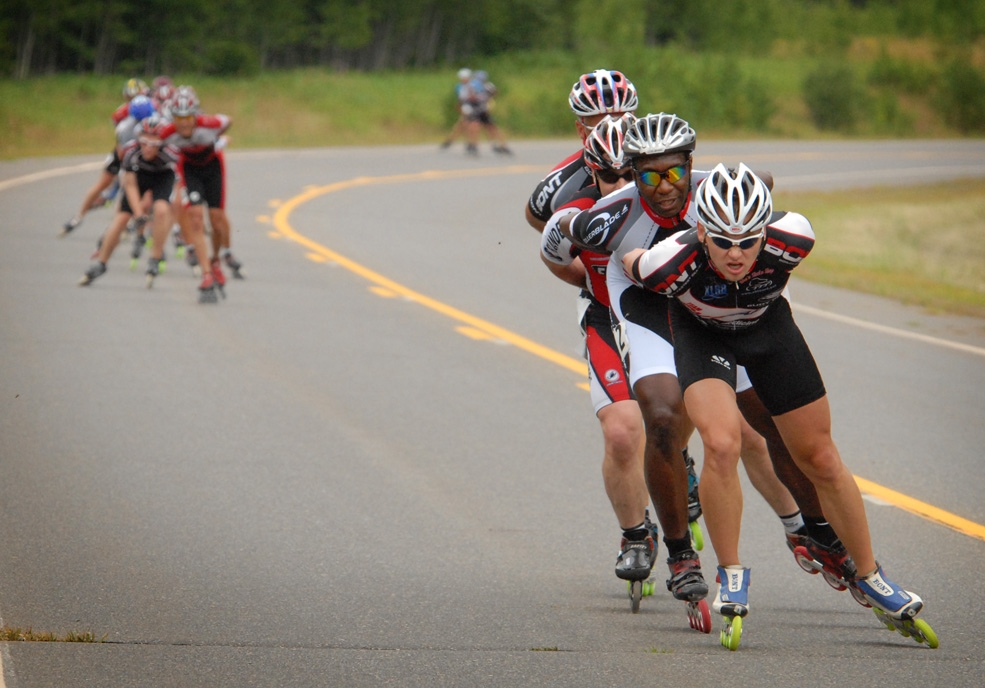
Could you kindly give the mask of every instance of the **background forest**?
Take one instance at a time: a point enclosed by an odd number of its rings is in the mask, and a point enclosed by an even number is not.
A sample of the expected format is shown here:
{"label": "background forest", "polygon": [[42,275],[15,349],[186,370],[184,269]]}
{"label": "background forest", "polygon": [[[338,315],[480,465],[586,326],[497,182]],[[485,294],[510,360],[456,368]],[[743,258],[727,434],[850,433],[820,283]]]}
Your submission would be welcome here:
{"label": "background forest", "polygon": [[985,2],[975,0],[485,0],[3,0],[0,11],[0,159],[29,154],[96,152],[105,147],[107,113],[118,105],[124,79],[165,74],[196,87],[206,108],[234,116],[236,146],[306,146],[437,141],[454,122],[453,73],[461,66],[487,70],[499,90],[494,116],[513,139],[572,135],[566,94],[579,74],[602,66],[625,72],[639,87],[642,111],[677,111],[708,136],[837,137],[935,137],[985,134]]}

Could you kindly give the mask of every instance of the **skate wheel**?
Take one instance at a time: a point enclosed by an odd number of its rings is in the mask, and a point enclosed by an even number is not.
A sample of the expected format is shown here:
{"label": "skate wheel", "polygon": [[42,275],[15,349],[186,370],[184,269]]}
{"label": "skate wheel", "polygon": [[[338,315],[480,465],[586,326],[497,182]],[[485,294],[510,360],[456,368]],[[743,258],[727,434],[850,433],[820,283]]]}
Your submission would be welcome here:
{"label": "skate wheel", "polygon": [[162,259],[162,260],[158,262],[158,265],[159,271],[162,275],[166,270],[167,265],[166,261]]}
{"label": "skate wheel", "polygon": [[849,586],[849,590],[854,600],[864,607],[871,608],[872,606],[864,596],[860,590],[853,586]]}
{"label": "skate wheel", "polygon": [[655,589],[655,585],[654,581],[648,579],[642,582],[642,592],[643,596],[653,596]]}
{"label": "skate wheel", "polygon": [[805,547],[799,546],[794,549],[794,554],[796,562],[804,571],[812,575],[818,574],[818,570],[812,565],[814,560],[810,556]]}
{"label": "skate wheel", "polygon": [[175,258],[178,260],[182,260],[185,256],[185,246],[177,246],[175,253]]}
{"label": "skate wheel", "polygon": [[630,588],[631,610],[634,614],[639,612],[642,595],[643,581],[630,581]]}
{"label": "skate wheel", "polygon": [[844,591],[848,588],[842,581],[833,574],[832,574],[827,571],[821,571],[822,575],[825,581],[833,588],[838,591]]}
{"label": "skate wheel", "polygon": [[690,627],[708,635],[712,629],[711,616],[709,607],[705,600],[699,600],[699,601],[687,603],[687,613]]}
{"label": "skate wheel", "polygon": [[138,258],[135,257],[131,259],[130,266],[130,270],[132,271],[136,270],[138,263]]}
{"label": "skate wheel", "polygon": [[192,266],[192,271],[194,276],[197,278],[201,277],[202,273],[202,270],[200,266],[196,264],[196,265]]}
{"label": "skate wheel", "polygon": [[912,635],[919,643],[926,642],[929,648],[936,649],[939,647],[939,641],[937,635],[926,621],[919,618],[913,621],[913,631]]}
{"label": "skate wheel", "polygon": [[690,533],[693,546],[696,551],[702,551],[704,547],[704,542],[703,533],[699,523],[696,521],[691,521],[689,524]]}
{"label": "skate wheel", "polygon": [[720,639],[721,645],[731,651],[737,651],[741,640],[743,621],[742,617],[736,616],[734,617],[726,617],[725,625],[720,634]]}
{"label": "skate wheel", "polygon": [[153,286],[154,278],[155,277],[151,275],[147,275],[146,280],[146,285],[147,289],[151,289]]}

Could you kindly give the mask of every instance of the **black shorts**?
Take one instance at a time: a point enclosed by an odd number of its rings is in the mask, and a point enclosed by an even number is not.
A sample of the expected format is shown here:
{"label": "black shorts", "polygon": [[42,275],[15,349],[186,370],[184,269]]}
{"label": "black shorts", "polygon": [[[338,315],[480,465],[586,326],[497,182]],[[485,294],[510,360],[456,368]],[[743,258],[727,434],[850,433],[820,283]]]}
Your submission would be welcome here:
{"label": "black shorts", "polygon": [[[173,170],[168,169],[158,172],[152,172],[141,170],[136,171],[139,192],[142,198],[147,191],[151,191],[153,201],[164,200],[170,202],[175,178]],[[119,211],[138,215],[131,208],[125,193],[123,193]]]}
{"label": "black shorts", "polygon": [[676,368],[682,392],[690,385],[702,379],[715,378],[725,380],[735,389],[737,364],[744,366],[756,392],[771,415],[777,416],[802,407],[823,397],[826,393],[822,379],[812,354],[793,318],[789,303],[785,298],[779,298],[769,308],[758,323],[744,330],[726,331],[704,325],[675,299],[671,299],[670,316],[674,339]]}
{"label": "black shorts", "polygon": [[118,151],[115,147],[112,152],[107,157],[104,164],[104,170],[110,174],[115,176],[119,173],[121,166],[121,160]]}
{"label": "black shorts", "polygon": [[201,165],[194,165],[186,162],[183,166],[183,178],[187,196],[185,200],[187,205],[198,205],[205,203],[212,209],[224,209],[224,168],[221,156],[216,156],[206,163]]}

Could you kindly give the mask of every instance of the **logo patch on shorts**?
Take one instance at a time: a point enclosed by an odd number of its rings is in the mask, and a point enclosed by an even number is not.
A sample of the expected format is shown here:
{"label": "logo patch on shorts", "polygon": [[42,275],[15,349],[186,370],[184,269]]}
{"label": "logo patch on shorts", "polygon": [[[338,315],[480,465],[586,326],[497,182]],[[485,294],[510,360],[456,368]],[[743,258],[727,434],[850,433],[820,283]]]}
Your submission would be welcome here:
{"label": "logo patch on shorts", "polygon": [[723,357],[718,355],[714,355],[711,357],[711,361],[722,366],[726,369],[731,371],[731,365],[729,361]]}

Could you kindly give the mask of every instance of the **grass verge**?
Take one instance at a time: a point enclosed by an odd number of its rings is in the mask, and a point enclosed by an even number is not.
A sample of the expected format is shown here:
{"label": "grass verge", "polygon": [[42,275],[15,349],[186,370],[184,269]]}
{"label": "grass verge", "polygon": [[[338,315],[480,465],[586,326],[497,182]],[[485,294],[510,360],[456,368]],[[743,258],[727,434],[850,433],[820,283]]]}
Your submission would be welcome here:
{"label": "grass verge", "polygon": [[864,189],[840,192],[776,193],[775,208],[800,212],[812,222],[817,239],[816,248],[795,274],[804,279],[888,297],[935,311],[944,311],[985,318],[985,180],[962,180],[957,182],[912,187]]}
{"label": "grass verge", "polygon": [[96,638],[92,632],[88,631],[80,633],[72,631],[59,635],[49,632],[39,632],[30,628],[26,629],[12,628],[5,626],[0,628],[0,642],[64,642],[87,643],[97,643],[105,641],[106,635],[101,638]]}

